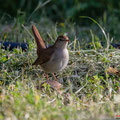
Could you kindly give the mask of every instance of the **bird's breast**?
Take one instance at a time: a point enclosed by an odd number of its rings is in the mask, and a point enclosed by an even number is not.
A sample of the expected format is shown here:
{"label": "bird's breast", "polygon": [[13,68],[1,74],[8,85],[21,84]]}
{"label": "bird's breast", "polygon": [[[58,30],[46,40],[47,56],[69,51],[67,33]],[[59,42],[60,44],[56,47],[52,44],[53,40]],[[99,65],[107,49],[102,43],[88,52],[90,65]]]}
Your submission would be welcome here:
{"label": "bird's breast", "polygon": [[49,72],[53,72],[54,73],[62,70],[67,66],[69,58],[69,54],[67,49],[62,49],[64,50],[59,49],[61,50],[56,50],[49,61],[48,62],[41,65],[41,67],[42,67],[44,71]]}

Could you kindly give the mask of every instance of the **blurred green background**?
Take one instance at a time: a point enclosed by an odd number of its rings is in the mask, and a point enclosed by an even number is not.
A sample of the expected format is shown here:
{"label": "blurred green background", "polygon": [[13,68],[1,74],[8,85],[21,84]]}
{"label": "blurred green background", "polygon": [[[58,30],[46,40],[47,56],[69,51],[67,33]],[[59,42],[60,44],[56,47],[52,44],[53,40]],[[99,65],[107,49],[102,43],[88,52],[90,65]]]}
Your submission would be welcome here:
{"label": "blurred green background", "polygon": [[39,21],[44,18],[44,20],[47,19],[53,23],[63,23],[66,21],[69,23],[75,24],[78,26],[86,26],[90,27],[94,23],[89,20],[79,18],[81,17],[79,16],[87,16],[91,17],[101,24],[107,31],[113,37],[119,41],[120,37],[120,0],[0,0],[0,18],[2,19],[4,15],[5,16],[3,20],[1,20],[1,23],[7,21],[7,23],[15,19],[15,18],[20,20],[19,21],[23,24],[25,23],[29,23],[31,21]]}
{"label": "blurred green background", "polygon": [[72,21],[78,22],[79,24],[79,16],[83,15],[85,16],[89,16],[93,18],[100,17],[105,13],[103,12],[107,12],[108,17],[109,16],[113,14],[118,16],[119,18],[120,16],[120,1],[118,0],[1,0],[0,3],[0,9],[1,15],[4,13],[6,13],[12,16],[13,17],[17,17],[20,11],[24,13],[26,17],[26,19],[32,15],[30,14],[34,12],[32,18],[36,17],[38,19],[43,16],[43,15],[48,17],[52,20],[56,22],[57,21],[64,21],[65,19],[69,19]]}

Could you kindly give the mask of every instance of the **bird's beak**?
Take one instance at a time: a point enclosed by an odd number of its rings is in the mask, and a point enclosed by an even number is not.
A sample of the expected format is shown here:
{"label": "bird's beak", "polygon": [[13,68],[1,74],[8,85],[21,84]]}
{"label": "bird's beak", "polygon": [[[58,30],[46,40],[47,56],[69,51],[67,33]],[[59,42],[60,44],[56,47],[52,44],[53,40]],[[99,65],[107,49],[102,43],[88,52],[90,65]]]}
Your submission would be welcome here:
{"label": "bird's beak", "polygon": [[68,38],[67,40],[64,41],[69,42]]}

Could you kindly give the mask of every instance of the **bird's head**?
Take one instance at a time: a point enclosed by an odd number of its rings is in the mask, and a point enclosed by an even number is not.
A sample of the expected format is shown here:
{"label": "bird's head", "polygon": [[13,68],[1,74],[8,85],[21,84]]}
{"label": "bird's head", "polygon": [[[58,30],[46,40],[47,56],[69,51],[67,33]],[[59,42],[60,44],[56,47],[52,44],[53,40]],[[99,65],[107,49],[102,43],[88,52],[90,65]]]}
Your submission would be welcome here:
{"label": "bird's head", "polygon": [[69,40],[70,39],[66,36],[62,35],[60,37],[59,35],[55,43],[55,46],[61,48],[66,48],[68,44]]}

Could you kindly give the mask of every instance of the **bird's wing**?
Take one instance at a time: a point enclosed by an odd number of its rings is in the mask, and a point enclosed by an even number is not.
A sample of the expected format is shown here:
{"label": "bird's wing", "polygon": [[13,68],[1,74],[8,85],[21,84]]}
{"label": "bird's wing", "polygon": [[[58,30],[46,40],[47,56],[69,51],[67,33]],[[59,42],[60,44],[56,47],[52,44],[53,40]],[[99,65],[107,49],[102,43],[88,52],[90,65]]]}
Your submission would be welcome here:
{"label": "bird's wing", "polygon": [[40,65],[49,61],[52,56],[54,52],[54,50],[52,46],[50,47],[45,49],[41,52],[36,60],[33,64],[34,65]]}

